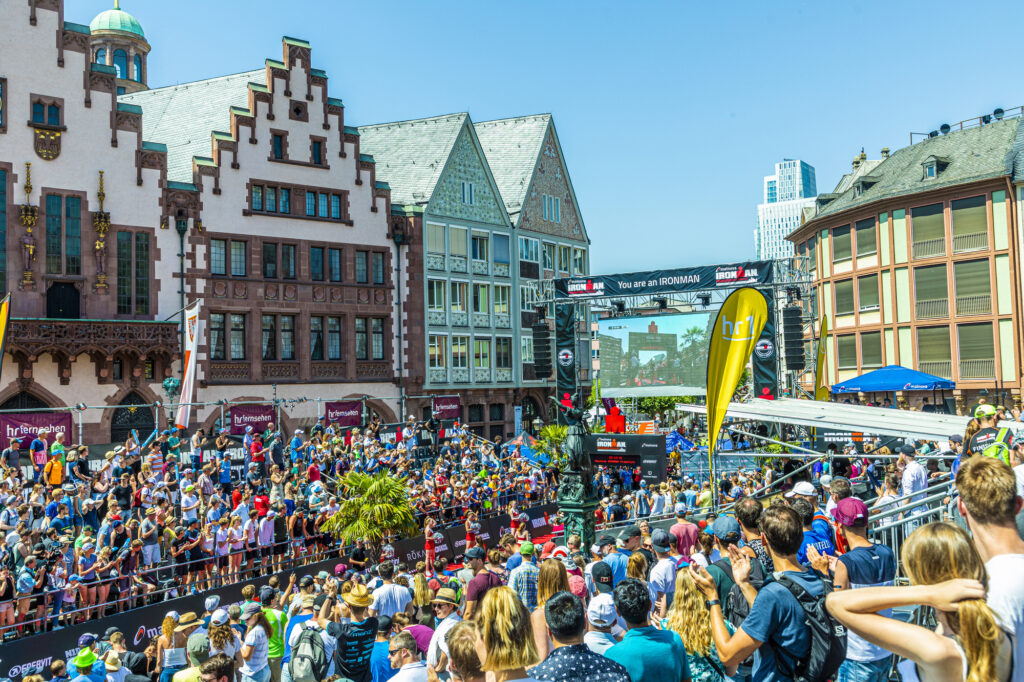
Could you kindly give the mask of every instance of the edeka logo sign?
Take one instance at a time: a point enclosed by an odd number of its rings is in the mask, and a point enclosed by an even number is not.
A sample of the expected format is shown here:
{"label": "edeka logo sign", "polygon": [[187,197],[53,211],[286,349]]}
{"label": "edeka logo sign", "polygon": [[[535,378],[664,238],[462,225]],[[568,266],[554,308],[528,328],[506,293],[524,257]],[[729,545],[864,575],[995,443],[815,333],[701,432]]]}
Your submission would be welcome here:
{"label": "edeka logo sign", "polygon": [[721,325],[722,335],[722,339],[728,342],[733,341],[745,341],[753,339],[761,332],[759,328],[755,333],[755,318],[753,315],[743,318],[733,320],[729,320],[726,314],[723,312]]}

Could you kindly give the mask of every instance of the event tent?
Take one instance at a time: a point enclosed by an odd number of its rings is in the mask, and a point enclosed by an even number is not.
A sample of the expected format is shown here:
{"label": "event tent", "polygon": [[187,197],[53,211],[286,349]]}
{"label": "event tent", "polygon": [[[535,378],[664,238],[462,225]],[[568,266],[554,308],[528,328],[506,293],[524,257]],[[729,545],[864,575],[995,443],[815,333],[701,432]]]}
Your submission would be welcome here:
{"label": "event tent", "polygon": [[925,373],[913,370],[897,365],[890,365],[846,381],[835,384],[831,388],[831,393],[869,393],[878,392],[952,390],[955,386],[953,381]]}

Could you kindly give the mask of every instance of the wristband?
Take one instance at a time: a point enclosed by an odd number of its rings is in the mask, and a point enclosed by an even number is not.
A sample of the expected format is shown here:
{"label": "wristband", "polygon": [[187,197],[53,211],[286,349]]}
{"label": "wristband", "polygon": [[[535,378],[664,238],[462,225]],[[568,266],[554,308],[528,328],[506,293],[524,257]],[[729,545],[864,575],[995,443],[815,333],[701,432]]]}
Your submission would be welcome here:
{"label": "wristband", "polygon": [[706,607],[709,609],[716,605],[720,606],[721,604],[720,600],[716,599],[712,600],[705,600]]}

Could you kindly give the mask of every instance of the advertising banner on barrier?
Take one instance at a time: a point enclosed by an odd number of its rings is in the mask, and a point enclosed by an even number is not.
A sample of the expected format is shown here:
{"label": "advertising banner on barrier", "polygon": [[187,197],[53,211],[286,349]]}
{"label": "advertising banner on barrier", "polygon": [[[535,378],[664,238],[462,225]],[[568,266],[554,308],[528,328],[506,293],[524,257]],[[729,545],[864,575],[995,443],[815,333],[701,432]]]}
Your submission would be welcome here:
{"label": "advertising banner on barrier", "polygon": [[554,279],[555,299],[578,299],[611,296],[644,295],[688,291],[694,291],[768,283],[773,282],[773,265],[771,261],[754,261],[748,262],[655,271]]}
{"label": "advertising banner on barrier", "polygon": [[342,427],[357,427],[362,425],[362,401],[357,400],[353,401],[338,401],[325,403],[325,417],[327,423],[337,423]]}
{"label": "advertising banner on barrier", "polygon": [[0,425],[4,444],[8,443],[11,438],[28,439],[22,443],[22,448],[27,448],[31,440],[35,438],[38,433],[44,430],[49,432],[48,442],[53,443],[56,433],[64,433],[66,444],[74,441],[72,428],[73,420],[70,412],[49,412],[27,413],[10,413],[0,415]]}
{"label": "advertising banner on barrier", "polygon": [[[107,628],[115,627],[125,635],[125,646],[132,651],[143,652],[151,639],[159,636],[162,620],[168,611],[203,613],[205,599],[212,595],[220,595],[220,606],[225,607],[242,602],[241,589],[247,583],[241,582],[235,584],[196,594],[160,602],[98,620],[94,619],[56,631],[33,636],[24,636],[0,646],[0,676],[16,679],[27,666],[42,666],[45,670],[54,659],[70,660],[79,652],[78,640],[84,633],[103,633]],[[333,576],[337,558],[301,567],[294,572],[315,575],[323,569]],[[280,585],[287,585],[289,576],[293,571],[277,573]],[[265,584],[270,579],[269,575],[258,584]]]}
{"label": "advertising banner on barrier", "polygon": [[482,531],[487,533],[493,540],[489,547],[497,545],[503,535],[511,531],[511,518],[507,513],[481,520]]}
{"label": "advertising banner on barrier", "polygon": [[230,408],[230,432],[234,435],[244,435],[246,426],[253,426],[255,431],[264,431],[268,424],[274,422],[274,405],[237,405]]}
{"label": "advertising banner on barrier", "polygon": [[525,511],[529,517],[530,530],[532,535],[536,537],[548,535],[552,532],[552,519],[557,511],[557,504],[552,503],[530,508]]}

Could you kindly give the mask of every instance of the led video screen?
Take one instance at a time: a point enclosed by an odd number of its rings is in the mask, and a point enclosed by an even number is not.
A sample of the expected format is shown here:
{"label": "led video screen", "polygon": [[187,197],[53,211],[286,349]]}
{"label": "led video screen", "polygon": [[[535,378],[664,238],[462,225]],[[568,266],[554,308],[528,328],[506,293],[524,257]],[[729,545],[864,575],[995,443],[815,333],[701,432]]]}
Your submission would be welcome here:
{"label": "led video screen", "polygon": [[715,311],[599,320],[599,342],[601,393],[603,397],[704,395],[706,391],[706,370],[709,334],[715,319]]}

